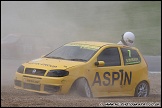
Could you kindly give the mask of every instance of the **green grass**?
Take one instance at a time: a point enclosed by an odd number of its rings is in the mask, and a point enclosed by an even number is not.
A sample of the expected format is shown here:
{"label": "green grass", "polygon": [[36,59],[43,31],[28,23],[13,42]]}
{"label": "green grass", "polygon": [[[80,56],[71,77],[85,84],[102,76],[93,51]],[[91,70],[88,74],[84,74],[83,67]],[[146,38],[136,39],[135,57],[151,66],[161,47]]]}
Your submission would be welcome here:
{"label": "green grass", "polygon": [[[88,25],[92,25],[88,28],[90,29],[86,28],[87,31],[91,31],[89,35],[93,35],[92,34],[95,29],[97,34],[93,34],[94,36],[93,40],[94,39],[102,41],[117,42],[120,40],[122,34],[127,31],[131,31],[135,34],[136,38],[134,46],[138,48],[144,55],[161,55],[161,2],[159,1],[129,1],[131,2],[126,2],[122,4],[120,4],[116,6],[116,10],[112,10],[115,8],[113,7],[111,11],[107,11],[111,9],[109,8],[108,7],[106,11],[106,6],[101,8],[100,9],[100,13],[96,14],[94,20],[97,16],[98,22],[99,23],[94,22]],[[106,14],[104,13],[109,12]],[[96,36],[99,35],[101,36]]]}

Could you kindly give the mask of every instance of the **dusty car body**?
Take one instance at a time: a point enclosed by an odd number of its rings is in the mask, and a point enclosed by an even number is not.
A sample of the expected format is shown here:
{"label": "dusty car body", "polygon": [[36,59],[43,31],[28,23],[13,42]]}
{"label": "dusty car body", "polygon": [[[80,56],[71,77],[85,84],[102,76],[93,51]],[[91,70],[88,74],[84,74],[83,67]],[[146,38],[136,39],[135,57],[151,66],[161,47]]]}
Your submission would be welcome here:
{"label": "dusty car body", "polygon": [[126,96],[132,96],[145,97],[149,95],[150,86],[148,76],[148,69],[147,64],[139,50],[137,48],[133,47],[126,46],[113,43],[100,42],[88,41],[80,41],[68,43],[58,48],[46,55],[40,58],[32,60],[28,62],[22,64],[18,69],[15,75],[15,88],[29,91],[47,94],[67,94],[74,86],[79,94],[83,96],[90,97],[103,97]]}

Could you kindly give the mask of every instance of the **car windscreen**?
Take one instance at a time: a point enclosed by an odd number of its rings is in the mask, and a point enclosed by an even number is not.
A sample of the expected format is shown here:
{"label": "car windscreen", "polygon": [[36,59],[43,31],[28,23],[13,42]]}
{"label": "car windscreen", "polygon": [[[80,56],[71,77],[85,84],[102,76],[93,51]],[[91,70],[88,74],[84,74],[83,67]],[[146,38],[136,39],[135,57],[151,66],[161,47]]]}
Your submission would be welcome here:
{"label": "car windscreen", "polygon": [[48,57],[46,58],[62,59],[76,61],[88,61],[95,53],[99,47],[97,48],[91,47],[93,46],[89,47],[88,45],[88,47],[84,45],[85,46],[81,45],[83,46],[64,45],[65,46],[60,47],[44,57]]}

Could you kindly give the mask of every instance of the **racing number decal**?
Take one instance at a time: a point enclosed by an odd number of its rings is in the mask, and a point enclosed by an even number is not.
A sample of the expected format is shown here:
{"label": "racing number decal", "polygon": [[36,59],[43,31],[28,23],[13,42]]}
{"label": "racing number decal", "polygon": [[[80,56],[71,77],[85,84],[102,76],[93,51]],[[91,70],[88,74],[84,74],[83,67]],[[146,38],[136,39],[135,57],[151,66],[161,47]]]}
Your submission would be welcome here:
{"label": "racing number decal", "polygon": [[135,56],[131,54],[134,53],[130,50],[126,50],[128,51],[128,58],[126,55],[125,62],[126,65],[136,64],[140,63],[140,60],[138,56]]}
{"label": "racing number decal", "polygon": [[132,74],[131,70],[129,76],[128,73],[123,71],[124,70],[119,70],[119,72],[112,72],[112,74],[111,76],[110,72],[104,72],[103,77],[105,81],[102,81],[101,83],[101,79],[99,73],[100,72],[96,72],[92,86],[93,86],[97,83],[100,85],[98,86],[103,86],[101,85],[105,86],[109,86],[110,84],[113,85],[114,85],[115,80],[119,80],[121,77],[120,84],[121,85],[126,85],[126,83],[127,81],[130,86],[132,78]]}
{"label": "racing number decal", "polygon": [[127,50],[129,55],[130,58],[131,56],[131,50]]}

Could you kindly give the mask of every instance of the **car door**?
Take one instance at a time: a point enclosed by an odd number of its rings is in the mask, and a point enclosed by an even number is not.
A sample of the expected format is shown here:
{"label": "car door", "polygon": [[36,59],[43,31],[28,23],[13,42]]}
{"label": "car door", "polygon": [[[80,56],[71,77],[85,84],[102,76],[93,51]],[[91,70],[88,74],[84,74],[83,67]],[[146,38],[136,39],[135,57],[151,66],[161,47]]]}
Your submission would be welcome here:
{"label": "car door", "polygon": [[131,48],[121,48],[122,57],[124,65],[123,73],[124,77],[124,81],[121,87],[122,87],[122,91],[124,92],[125,91],[129,91],[135,88],[135,87],[139,81],[142,76],[143,76],[142,69],[145,68],[141,64],[141,59],[137,51]]}
{"label": "car door", "polygon": [[92,87],[97,88],[96,90],[98,90],[100,92],[115,92],[120,91],[121,79],[121,73],[119,71],[121,68],[120,54],[118,48],[119,47],[109,47],[105,48],[99,55],[98,54],[97,61],[104,61],[105,63],[105,65],[100,67],[101,66],[97,66],[93,68],[93,70],[95,73],[93,83],[92,82]]}

